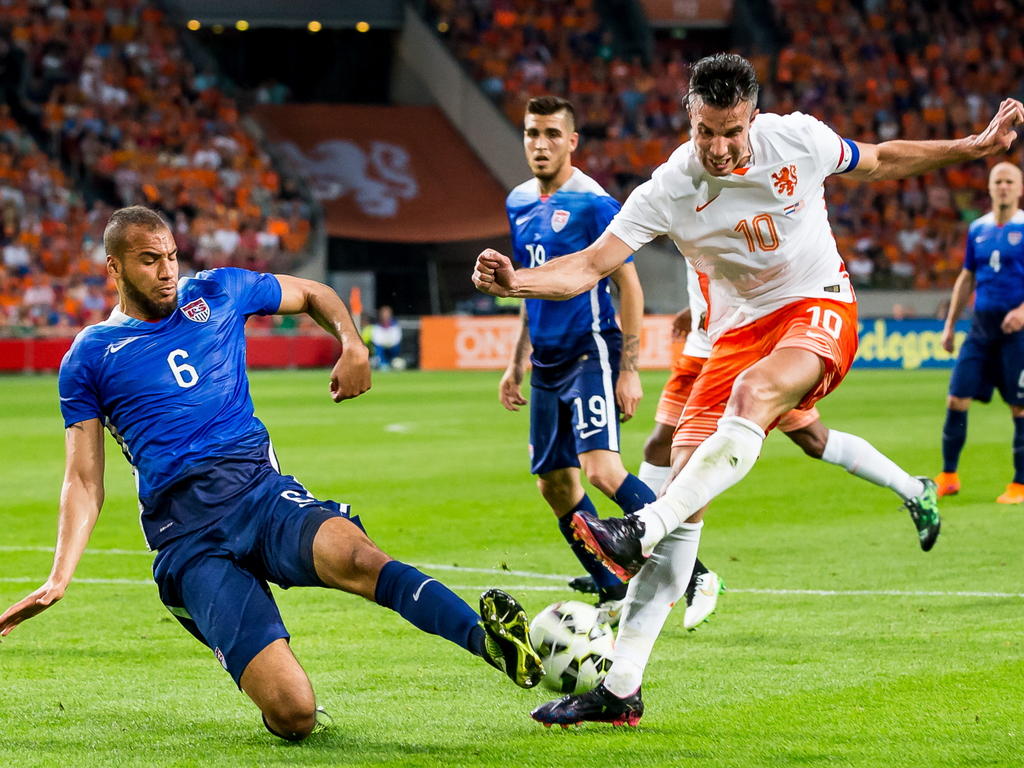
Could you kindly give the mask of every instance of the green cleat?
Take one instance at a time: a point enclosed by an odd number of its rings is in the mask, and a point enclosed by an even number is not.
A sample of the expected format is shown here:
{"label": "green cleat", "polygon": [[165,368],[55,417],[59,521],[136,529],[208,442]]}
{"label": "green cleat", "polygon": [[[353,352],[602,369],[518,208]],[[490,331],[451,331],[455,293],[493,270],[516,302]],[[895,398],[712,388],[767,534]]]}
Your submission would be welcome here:
{"label": "green cleat", "polygon": [[540,681],[543,674],[543,667],[540,657],[532,645],[529,635],[529,620],[524,610],[512,596],[499,589],[489,589],[481,595],[480,602],[481,625],[485,631],[484,658],[488,663],[503,672],[521,688],[534,688]]}
{"label": "green cleat", "polygon": [[925,551],[930,551],[939,536],[941,524],[938,504],[937,487],[935,481],[930,478],[921,476],[917,478],[924,486],[923,492],[919,495],[906,501],[904,505],[907,509],[917,529],[921,548]]}

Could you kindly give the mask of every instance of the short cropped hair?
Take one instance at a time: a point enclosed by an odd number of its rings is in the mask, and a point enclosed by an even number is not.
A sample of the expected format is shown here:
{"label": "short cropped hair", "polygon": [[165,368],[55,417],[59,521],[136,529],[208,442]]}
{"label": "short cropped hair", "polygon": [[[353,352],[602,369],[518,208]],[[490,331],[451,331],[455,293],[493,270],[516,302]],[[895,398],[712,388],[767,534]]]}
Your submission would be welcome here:
{"label": "short cropped hair", "polygon": [[574,106],[569,100],[553,95],[547,95],[533,98],[528,102],[526,110],[527,114],[532,114],[544,116],[556,114],[563,110],[567,113],[570,130],[574,131],[576,123],[576,114]]}
{"label": "short cropped hair", "polygon": [[699,59],[691,68],[689,87],[684,102],[688,108],[692,105],[693,98],[697,96],[703,103],[717,108],[728,109],[743,101],[748,101],[756,106],[759,89],[759,85],[756,72],[753,66],[748,60],[737,54],[721,53]]}
{"label": "short cropped hair", "polygon": [[138,227],[150,232],[165,228],[170,229],[168,222],[155,210],[139,205],[117,209],[111,216],[104,230],[103,241],[105,252],[118,258],[123,258],[124,252],[127,242],[127,231],[133,227]]}

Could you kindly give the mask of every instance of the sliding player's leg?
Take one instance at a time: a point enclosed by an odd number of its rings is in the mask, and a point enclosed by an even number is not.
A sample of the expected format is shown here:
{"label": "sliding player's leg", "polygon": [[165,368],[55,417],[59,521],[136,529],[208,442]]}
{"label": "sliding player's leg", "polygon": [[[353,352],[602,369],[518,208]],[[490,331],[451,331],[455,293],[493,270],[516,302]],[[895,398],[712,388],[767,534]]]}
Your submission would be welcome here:
{"label": "sliding player's leg", "polygon": [[528,688],[538,684],[541,673],[541,662],[529,640],[528,618],[514,598],[499,590],[489,590],[481,597],[479,614],[444,584],[412,566],[390,558],[369,539],[358,525],[344,517],[338,516],[323,520],[312,541],[312,559],[316,575],[323,585],[362,596],[396,612],[420,630],[442,637],[462,647],[502,671],[521,687]]}

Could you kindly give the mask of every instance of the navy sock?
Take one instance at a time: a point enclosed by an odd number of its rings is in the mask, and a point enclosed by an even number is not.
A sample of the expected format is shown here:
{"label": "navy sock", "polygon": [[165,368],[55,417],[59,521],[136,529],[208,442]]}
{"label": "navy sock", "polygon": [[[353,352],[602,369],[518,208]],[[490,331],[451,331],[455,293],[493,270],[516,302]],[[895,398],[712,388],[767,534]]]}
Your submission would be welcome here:
{"label": "navy sock", "polygon": [[656,495],[648,485],[632,474],[627,474],[625,478],[611,499],[627,514],[634,513],[648,504],[656,500]]}
{"label": "navy sock", "polygon": [[967,412],[948,409],[942,435],[943,472],[956,472],[960,455],[966,439],[967,427]]}
{"label": "navy sock", "polygon": [[1024,417],[1013,418],[1014,426],[1013,451],[1014,474],[1013,483],[1024,483]]}
{"label": "navy sock", "polygon": [[579,561],[584,568],[594,579],[599,588],[604,589],[612,588],[621,584],[620,580],[591,554],[586,550],[582,543],[574,538],[571,526],[572,517],[575,512],[580,512],[598,518],[597,510],[585,493],[573,510],[558,519],[558,525],[564,537]]}
{"label": "navy sock", "polygon": [[380,605],[395,611],[412,624],[423,631],[440,636],[478,655],[482,648],[483,635],[478,625],[481,617],[469,605],[444,585],[409,565],[393,560],[383,567],[379,575],[375,591],[375,601]]}

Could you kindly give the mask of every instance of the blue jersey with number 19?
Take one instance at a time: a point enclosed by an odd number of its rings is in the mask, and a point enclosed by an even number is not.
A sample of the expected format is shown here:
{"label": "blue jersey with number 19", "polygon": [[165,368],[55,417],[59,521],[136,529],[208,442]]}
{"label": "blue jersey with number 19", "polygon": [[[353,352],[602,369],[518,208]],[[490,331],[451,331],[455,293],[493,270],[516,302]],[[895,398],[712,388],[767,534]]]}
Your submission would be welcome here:
{"label": "blue jersey with number 19", "polygon": [[[581,250],[595,241],[621,207],[598,183],[578,169],[574,169],[573,176],[551,196],[541,196],[537,179],[531,179],[512,190],[506,199],[506,210],[510,225],[514,259],[525,268],[536,267],[554,258]],[[544,367],[559,365],[587,354],[599,355],[598,335],[614,336],[617,345],[619,332],[610,295],[609,278],[604,278],[590,291],[565,301],[526,299],[526,309],[534,365]]]}
{"label": "blue jersey with number 19", "polygon": [[975,311],[982,313],[992,312],[1005,313],[1024,303],[1024,211],[1018,210],[1005,225],[999,226],[991,212],[974,221],[969,228],[963,268],[975,273],[976,279]]}
{"label": "blue jersey with number 19", "polygon": [[248,315],[276,313],[282,298],[280,283],[274,275],[224,267],[200,273],[193,278],[183,278],[178,285],[178,309],[162,320],[151,322],[134,319],[115,309],[108,320],[82,330],[61,363],[59,378],[60,405],[66,426],[99,417],[121,446],[136,475],[144,532],[151,548],[212,520],[204,514],[217,511],[212,503],[206,511],[196,510],[194,520],[169,519],[159,498],[162,491],[186,476],[205,473],[203,468],[228,457],[251,457],[266,450],[270,440],[266,428],[255,416],[247,380],[244,325]]}

